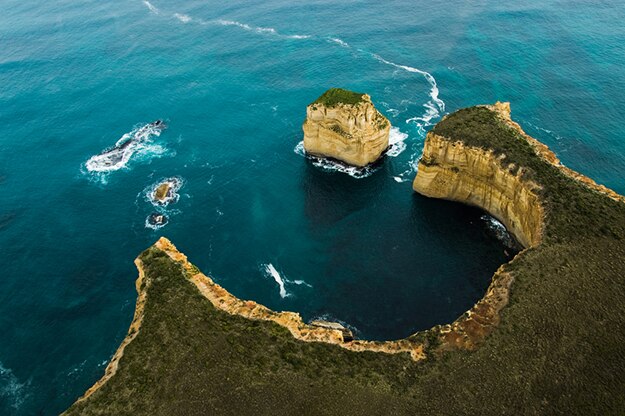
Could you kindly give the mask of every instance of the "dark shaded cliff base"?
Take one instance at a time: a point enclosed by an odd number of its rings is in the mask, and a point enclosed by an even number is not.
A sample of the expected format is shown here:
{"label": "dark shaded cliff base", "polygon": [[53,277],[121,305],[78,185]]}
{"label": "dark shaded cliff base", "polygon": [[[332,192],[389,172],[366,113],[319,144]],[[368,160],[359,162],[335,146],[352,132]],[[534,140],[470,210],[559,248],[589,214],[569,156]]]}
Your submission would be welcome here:
{"label": "dark shaded cliff base", "polygon": [[140,329],[125,348],[116,373],[83,401],[76,402],[65,414],[72,415],[435,415],[497,415],[542,414],[625,415],[625,226],[625,204],[571,177],[564,169],[537,155],[524,137],[487,108],[473,108],[453,113],[435,127],[434,133],[469,146],[490,149],[506,154],[502,170],[511,162],[526,169],[525,177],[542,187],[540,194],[546,211],[542,243],[520,254],[502,269],[514,277],[507,306],[501,311],[499,326],[471,350],[444,348],[443,335],[436,329],[423,334],[427,358],[417,362],[407,353],[394,354],[350,351],[333,344],[296,341],[286,328],[272,322],[251,320],[219,310],[199,292],[185,269],[159,248],[152,247],[140,255],[144,277],[138,290],[146,295]]}

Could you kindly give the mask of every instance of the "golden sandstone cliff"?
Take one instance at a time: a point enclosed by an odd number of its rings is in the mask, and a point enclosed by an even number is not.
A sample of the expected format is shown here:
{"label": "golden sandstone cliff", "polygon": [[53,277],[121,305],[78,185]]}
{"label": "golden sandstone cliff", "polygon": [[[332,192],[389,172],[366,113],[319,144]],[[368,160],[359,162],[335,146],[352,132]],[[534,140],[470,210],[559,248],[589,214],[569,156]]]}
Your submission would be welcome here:
{"label": "golden sandstone cliff", "polygon": [[537,192],[538,186],[530,181],[522,178],[523,169],[516,169],[513,165],[503,166],[504,155],[498,156],[491,151],[467,146],[460,141],[454,142],[429,131],[426,138],[422,156],[418,166],[418,173],[413,183],[413,189],[426,196],[462,202],[482,208],[502,222],[524,247],[535,246],[541,241],[543,210]]}
{"label": "golden sandstone cliff", "polygon": [[369,95],[356,93],[340,89],[330,89],[307,107],[307,116],[303,125],[304,137],[304,148],[309,155],[333,158],[351,165],[362,167],[374,162],[379,159],[389,146],[390,122],[374,107]]}
{"label": "golden sandstone cliff", "polygon": [[[138,259],[137,302],[135,316],[126,338],[111,361],[103,378],[91,388],[77,404],[83,402],[129,363],[121,360],[125,350],[155,317],[144,316],[144,307],[150,299],[148,291],[161,276],[149,270],[153,253],[177,265],[175,279],[179,277],[207,301],[222,314],[236,315],[254,321],[270,321],[287,329],[289,334],[274,337],[277,344],[286,336],[308,343],[334,344],[345,350],[405,355],[415,361],[444,356],[420,367],[414,380],[415,392],[425,392],[418,403],[438,395],[446,414],[451,400],[463,403],[461,409],[453,414],[478,413],[485,400],[494,399],[492,414],[500,414],[511,398],[517,401],[514,410],[537,402],[532,414],[550,413],[542,406],[550,400],[559,411],[567,405],[552,399],[563,389],[576,392],[565,398],[568,402],[582,394],[580,401],[584,406],[597,394],[587,386],[606,387],[601,383],[622,373],[622,354],[618,354],[623,338],[622,278],[625,267],[625,227],[614,223],[625,224],[625,207],[616,201],[625,202],[625,198],[564,166],[546,146],[524,133],[518,124],[511,120],[509,103],[460,110],[446,117],[448,128],[433,129],[427,136],[413,188],[424,195],[477,205],[502,221],[526,249],[496,271],[483,298],[453,323],[437,326],[396,341],[370,341],[353,339],[340,325],[329,322],[304,322],[298,313],[273,311],[258,303],[237,298],[198,270],[169,240],[162,238],[149,250],[150,255]],[[475,350],[473,354],[442,354],[458,349]],[[104,398],[103,406],[109,407],[109,398],[118,396],[118,390]],[[373,362],[380,361],[375,354],[360,354]],[[606,397],[619,397],[619,384]],[[240,363],[226,355],[223,364]],[[476,404],[474,412],[466,410],[465,403]],[[431,413],[432,408],[425,406],[423,414]],[[332,364],[332,350],[326,349]],[[510,286],[516,286],[510,299]],[[141,396],[133,391],[131,398]],[[488,140],[475,140],[490,135]],[[500,146],[506,139],[508,147]]]}

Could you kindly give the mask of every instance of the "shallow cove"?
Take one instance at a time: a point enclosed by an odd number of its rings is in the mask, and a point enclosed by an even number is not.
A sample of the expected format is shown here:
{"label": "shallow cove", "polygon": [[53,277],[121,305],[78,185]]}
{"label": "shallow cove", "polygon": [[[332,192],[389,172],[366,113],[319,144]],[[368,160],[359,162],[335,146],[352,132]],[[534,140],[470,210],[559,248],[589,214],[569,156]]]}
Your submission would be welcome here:
{"label": "shallow cove", "polygon": [[384,165],[371,177],[356,179],[342,173],[321,171],[303,159],[287,174],[276,167],[254,176],[254,183],[242,183],[220,190],[225,205],[236,204],[237,210],[228,209],[228,215],[214,223],[210,233],[200,233],[190,242],[188,238],[178,247],[218,283],[239,298],[254,300],[272,309],[299,312],[306,321],[316,318],[338,320],[354,328],[360,338],[376,340],[398,339],[434,325],[452,322],[482,297],[493,273],[501,264],[509,260],[503,245],[490,230],[480,210],[457,203],[429,199],[413,193],[408,184],[399,185],[385,173],[389,165]]}

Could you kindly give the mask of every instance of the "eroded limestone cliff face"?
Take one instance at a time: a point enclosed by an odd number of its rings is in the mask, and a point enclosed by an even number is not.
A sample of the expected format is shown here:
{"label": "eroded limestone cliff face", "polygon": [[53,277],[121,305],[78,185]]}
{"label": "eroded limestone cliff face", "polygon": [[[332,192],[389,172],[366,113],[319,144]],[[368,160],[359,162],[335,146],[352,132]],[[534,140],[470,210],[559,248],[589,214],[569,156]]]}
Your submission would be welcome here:
{"label": "eroded limestone cliff face", "polygon": [[340,102],[328,104],[319,99],[307,107],[307,116],[303,125],[304,137],[304,147],[307,153],[316,156],[333,158],[351,165],[362,167],[374,162],[382,155],[389,145],[390,122],[376,109],[367,94],[363,94],[357,103],[346,103]]}
{"label": "eroded limestone cliff face", "polygon": [[537,192],[540,188],[536,184],[522,177],[523,170],[504,162],[505,156],[497,156],[492,152],[480,148],[470,147],[459,141],[454,142],[444,137],[429,132],[426,139],[422,156],[418,166],[418,172],[413,184],[414,190],[426,196],[457,201],[480,207],[501,221],[524,247],[531,247],[540,244],[543,227],[544,210]]}

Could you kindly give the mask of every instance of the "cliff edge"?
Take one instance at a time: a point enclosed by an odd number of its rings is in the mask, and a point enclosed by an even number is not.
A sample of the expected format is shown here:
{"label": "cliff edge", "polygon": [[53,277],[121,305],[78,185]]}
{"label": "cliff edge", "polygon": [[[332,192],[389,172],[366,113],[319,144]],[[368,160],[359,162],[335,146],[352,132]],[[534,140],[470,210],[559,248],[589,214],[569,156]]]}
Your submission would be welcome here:
{"label": "cliff edge", "polygon": [[137,310],[128,335],[114,356],[102,379],[67,411],[67,415],[131,414],[136,415],[210,414],[255,415],[330,414],[456,415],[579,414],[625,415],[625,283],[625,206],[622,196],[563,166],[547,147],[525,134],[510,117],[508,104],[461,109],[443,118],[428,135],[414,187],[424,194],[478,205],[500,218],[527,248],[497,270],[484,297],[454,322],[414,334],[402,340],[377,342],[350,339],[337,325],[304,323],[297,313],[273,311],[255,302],[238,299],[198,270],[165,238],[140,255],[136,263],[139,269]]}
{"label": "cliff edge", "polygon": [[374,162],[380,158],[389,145],[390,122],[374,106],[369,95],[336,88],[327,91],[307,107],[307,116],[303,125],[304,137],[304,148],[307,153],[314,156],[332,158],[354,166],[363,167]]}

